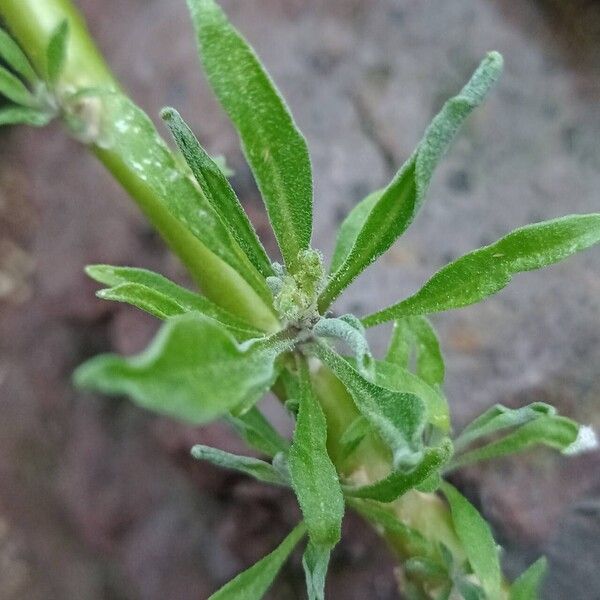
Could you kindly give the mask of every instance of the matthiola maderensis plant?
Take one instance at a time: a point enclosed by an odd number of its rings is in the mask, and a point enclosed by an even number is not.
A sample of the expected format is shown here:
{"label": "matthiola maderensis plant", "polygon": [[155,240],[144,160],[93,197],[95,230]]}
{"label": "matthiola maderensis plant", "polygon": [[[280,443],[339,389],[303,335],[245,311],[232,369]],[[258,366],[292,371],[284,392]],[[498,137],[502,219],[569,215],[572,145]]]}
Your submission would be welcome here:
{"label": "matthiola maderensis plant", "polygon": [[[536,599],[545,564],[542,558],[511,584],[502,576],[498,549],[486,521],[444,477],[459,467],[543,444],[569,455],[595,446],[595,435],[541,402],[513,410],[496,404],[456,435],[452,431],[448,403],[444,393],[444,365],[438,340],[427,315],[476,303],[504,288],[515,274],[551,265],[600,241],[600,214],[575,215],[523,227],[446,265],[410,297],[369,315],[335,315],[330,308],[335,299],[406,231],[422,205],[433,171],[464,120],[484,99],[503,69],[501,55],[490,51],[459,94],[447,101],[410,157],[387,186],[372,193],[352,210],[340,227],[331,266],[312,245],[312,173],[307,146],[288,109],[254,52],[212,0],[188,0],[202,62],[211,87],[240,135],[241,144],[260,189],[284,261],[275,263],[266,253],[220,165],[211,158],[176,111],[168,107],[162,115],[185,161],[168,150],[145,114],[124,95],[94,47],[79,16],[65,0],[0,0],[0,14],[10,34],[0,31],[0,90],[11,103],[0,110],[0,122],[42,125],[59,116],[72,134],[90,147],[130,193],[184,263],[205,295],[184,289],[160,275],[139,268],[94,265],[86,273],[106,287],[97,293],[103,299],[128,303],[165,321],[149,348],[135,357],[102,355],[79,367],[74,378],[79,387],[127,397],[146,409],[197,425],[225,418],[261,459],[199,445],[190,450],[195,458],[248,474],[268,484],[292,487],[304,517],[275,550],[221,588],[210,598],[255,600],[263,596],[294,547],[305,539],[303,562],[309,599],[323,598],[330,553],[340,539],[342,518],[347,507],[357,511],[385,537],[399,559],[399,586],[407,599]],[[272,388],[296,420],[292,440],[280,436],[256,404]],[[370,351],[364,329],[390,321],[395,323],[386,356],[374,358]]]}

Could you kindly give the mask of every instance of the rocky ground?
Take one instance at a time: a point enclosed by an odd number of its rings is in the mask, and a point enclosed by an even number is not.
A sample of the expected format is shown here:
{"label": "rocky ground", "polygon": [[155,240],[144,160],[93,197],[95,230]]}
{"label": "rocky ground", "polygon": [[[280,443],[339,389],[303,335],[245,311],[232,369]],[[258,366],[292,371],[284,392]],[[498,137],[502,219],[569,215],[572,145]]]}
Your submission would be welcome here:
{"label": "rocky ground", "polygon": [[[71,370],[85,358],[104,349],[135,352],[151,337],[157,323],[130,309],[98,301],[82,271],[86,263],[105,262],[149,267],[185,282],[184,273],[109,176],[56,125],[44,130],[2,130],[0,141],[0,599],[187,600],[207,597],[219,584],[272,548],[298,516],[291,496],[205,465],[192,464],[187,451],[196,441],[239,450],[236,439],[220,424],[198,431],[141,412],[128,403],[77,394],[68,383]],[[384,184],[410,152],[444,99],[459,89],[486,50],[498,49],[506,56],[506,74],[488,104],[474,116],[437,173],[426,206],[411,232],[352,287],[339,309],[363,314],[411,292],[443,263],[522,224],[568,213],[598,211],[600,182],[600,5],[594,0],[559,1],[455,0],[444,2],[397,0],[226,0],[222,4],[258,50],[284,92],[311,146],[316,182],[315,243],[327,253],[332,252],[332,229],[365,193]],[[481,305],[435,318],[448,356],[448,392],[458,428],[494,402],[515,406],[536,400],[553,402],[566,414],[600,427],[600,248],[539,273],[518,277],[509,289]],[[454,479],[492,522],[505,551],[507,569],[514,574],[540,553],[548,553],[552,569],[543,598],[600,599],[599,454],[570,459],[537,452],[464,471]],[[236,172],[234,184],[261,233],[274,250],[259,199],[233,133],[201,79],[183,0],[81,0],[80,4],[109,61],[136,100],[154,116],[165,103],[178,107],[213,154],[224,153]],[[391,559],[378,539],[356,518],[348,516],[344,541],[334,553],[331,580],[332,597],[354,600],[396,598]],[[270,595],[274,599],[303,598],[302,571],[296,556]],[[373,348],[383,350],[386,331],[373,332]]]}

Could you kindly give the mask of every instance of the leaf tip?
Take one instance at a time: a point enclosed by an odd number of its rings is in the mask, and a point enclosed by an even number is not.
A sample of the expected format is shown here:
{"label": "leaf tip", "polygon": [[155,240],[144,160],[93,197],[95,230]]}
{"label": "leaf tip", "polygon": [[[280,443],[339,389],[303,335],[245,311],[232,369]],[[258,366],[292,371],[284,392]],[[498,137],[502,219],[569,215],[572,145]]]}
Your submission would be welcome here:
{"label": "leaf tip", "polygon": [[577,455],[593,451],[598,449],[599,443],[596,433],[591,426],[580,426],[575,441],[561,451],[562,453],[570,456]]}

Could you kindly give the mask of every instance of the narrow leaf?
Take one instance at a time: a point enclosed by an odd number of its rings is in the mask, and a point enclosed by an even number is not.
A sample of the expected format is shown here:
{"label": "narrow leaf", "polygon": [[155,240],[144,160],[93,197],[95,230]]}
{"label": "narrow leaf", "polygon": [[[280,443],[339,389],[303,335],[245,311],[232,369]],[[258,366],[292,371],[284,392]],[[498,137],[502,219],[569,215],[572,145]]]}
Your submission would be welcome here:
{"label": "narrow leaf", "polygon": [[0,66],[0,95],[4,96],[9,100],[18,105],[31,108],[35,108],[37,104],[37,100],[33,95],[19,79],[5,68]]}
{"label": "narrow leaf", "polygon": [[358,487],[344,486],[344,492],[349,496],[374,500],[387,503],[392,502],[407,492],[423,483],[439,471],[452,455],[452,445],[448,439],[441,447],[427,448],[420,463],[410,471],[393,470],[388,476],[381,480],[369,485]]}
{"label": "narrow leaf", "polygon": [[469,445],[474,441],[480,438],[508,428],[522,425],[537,418],[545,416],[552,416],[556,414],[556,409],[552,406],[546,403],[536,402],[521,408],[511,409],[499,404],[492,407],[467,425],[455,441],[455,447],[457,451],[462,449]]}
{"label": "narrow leaf", "polygon": [[312,390],[307,366],[304,360],[298,360],[300,387],[299,407],[293,441],[287,458],[292,481],[292,485],[298,499],[308,531],[311,542],[317,546],[323,546],[330,549],[339,541],[341,533],[341,523],[344,512],[344,500],[336,470],[327,452],[327,424],[325,416]]}
{"label": "narrow leaf", "polygon": [[572,215],[519,228],[493,244],[474,251],[449,264],[436,273],[417,293],[405,300],[363,319],[364,326],[369,327],[389,320],[406,316],[428,314],[467,306],[478,302],[504,288],[515,274],[542,268],[558,262],[580,251],[600,242],[600,213],[584,215]]}
{"label": "narrow leaf", "polygon": [[369,432],[371,427],[368,420],[361,415],[355,419],[347,428],[339,439],[340,453],[341,460],[344,460],[352,454]]}
{"label": "narrow leaf", "polygon": [[344,262],[353,247],[357,237],[372,209],[381,196],[382,191],[378,190],[370,194],[356,205],[350,212],[341,224],[336,238],[336,242],[330,267],[330,273],[335,273]]}
{"label": "narrow leaf", "polygon": [[292,531],[276,549],[247,570],[238,575],[210,597],[209,600],[260,600],[267,592],[281,568],[295,547],[305,534],[306,529],[304,524],[300,524]]}
{"label": "narrow leaf", "polygon": [[340,293],[347,286],[366,268],[391,247],[398,237],[402,235],[413,221],[421,206],[435,168],[445,153],[457,131],[473,109],[481,104],[490,89],[501,74],[503,59],[498,53],[492,52],[487,55],[466,85],[458,95],[448,101],[427,129],[422,140],[413,154],[400,170],[372,207],[344,261],[334,273],[320,300],[320,310],[326,309]]}
{"label": "narrow leaf", "polygon": [[103,299],[128,303],[159,318],[164,319],[189,312],[199,312],[222,323],[240,339],[247,339],[260,336],[261,332],[253,328],[249,324],[228,312],[201,295],[192,292],[156,273],[143,269],[127,267],[117,267],[106,265],[91,265],[86,268],[86,273],[95,280],[111,287],[100,291],[96,294]]}
{"label": "narrow leaf", "polygon": [[534,563],[513,582],[510,591],[510,600],[539,600],[540,596],[540,589],[547,570],[547,560],[543,556]]}
{"label": "narrow leaf", "polygon": [[0,59],[4,60],[17,74],[21,76],[31,84],[35,83],[38,79],[36,74],[27,57],[15,41],[4,29],[0,28]]}
{"label": "narrow leaf", "polygon": [[395,364],[384,361],[376,361],[375,365],[376,375],[376,382],[379,386],[399,392],[410,393],[419,397],[425,404],[427,408],[427,421],[443,431],[448,431],[450,427],[450,418],[448,402],[438,389],[411,372]]}
{"label": "narrow leaf", "polygon": [[308,596],[308,600],[324,600],[325,596],[325,582],[332,548],[328,545],[320,545],[316,544],[310,539],[303,555],[303,565]]}
{"label": "narrow leaf", "polygon": [[305,140],[297,128],[287,107],[254,52],[213,0],[187,0],[196,31],[201,59],[209,81],[217,97],[238,131],[244,151],[260,188],[277,239],[288,268],[293,271],[298,252],[309,247],[312,225],[312,177],[309,155]]}
{"label": "narrow leaf", "polygon": [[498,440],[455,457],[447,470],[452,470],[480,461],[496,458],[523,451],[537,445],[543,445],[566,452],[576,442],[581,426],[568,418],[557,416],[541,416],[518,428],[517,430]]}
{"label": "narrow leaf", "polygon": [[413,394],[396,392],[377,385],[367,380],[346,361],[321,342],[313,346],[314,352],[332,371],[347,389],[361,414],[365,416],[392,451],[394,465],[410,468],[422,459],[421,438],[426,420],[426,409],[422,400]]}
{"label": "narrow leaf", "polygon": [[244,413],[236,416],[230,416],[227,418],[230,423],[247,444],[252,447],[268,456],[273,457],[279,453],[286,453],[289,447],[289,442],[279,434],[256,407],[253,407]]}
{"label": "narrow leaf", "polygon": [[244,251],[254,266],[266,277],[272,275],[271,263],[247,215],[241,205],[233,189],[221,169],[200,144],[191,130],[176,110],[169,108],[161,111],[161,116],[168,126],[180,150],[202,190],[221,220]]}
{"label": "narrow leaf", "polygon": [[432,324],[424,317],[409,317],[395,321],[391,341],[385,361],[399,364],[399,366],[409,369],[411,368],[411,358],[413,354],[416,361],[416,374],[430,385],[440,386],[444,383],[445,371],[444,362],[438,338]]}
{"label": "narrow leaf", "polygon": [[281,477],[271,464],[262,460],[251,457],[235,455],[221,450],[203,445],[195,445],[190,452],[195,459],[209,462],[220,467],[241,472],[263,482],[278,485],[286,485],[286,481]]}
{"label": "narrow leaf", "polygon": [[243,410],[253,405],[270,386],[276,377],[274,363],[278,353],[290,348],[290,340],[277,335],[239,344],[223,326],[211,319],[195,312],[167,320],[149,347],[136,357],[124,358],[110,354],[94,358],[78,368],[75,374],[75,382],[80,387],[110,394],[126,394],[144,408],[197,424],[212,420],[233,410]]}
{"label": "narrow leaf", "polygon": [[52,34],[48,43],[46,59],[47,61],[47,72],[49,81],[51,85],[56,85],[62,72],[66,58],[69,30],[69,25],[67,20],[63,20],[56,28]]}
{"label": "narrow leaf", "polygon": [[[272,298],[263,277],[256,270],[220,220],[207,199],[185,170],[178,165],[172,153],[157,132],[152,122],[144,112],[123,95],[115,92],[108,92],[97,96],[102,103],[101,113],[103,121],[112,124],[108,129],[102,125],[97,141],[98,151],[101,155],[104,150],[119,147],[119,153],[129,168],[136,173],[141,181],[139,185],[143,191],[145,185],[153,191],[153,196],[158,196],[162,204],[173,217],[176,225],[180,225],[218,257],[239,273],[270,306]],[[144,212],[151,215],[156,208],[151,204],[143,205]],[[119,173],[122,165],[117,165],[116,169]],[[179,252],[184,253],[186,248],[181,248]]]}
{"label": "narrow leaf", "polygon": [[0,125],[12,125],[21,124],[39,127],[46,125],[52,120],[52,115],[46,112],[31,108],[20,106],[9,106],[0,108]]}
{"label": "narrow leaf", "polygon": [[462,543],[471,567],[489,598],[501,598],[501,573],[497,547],[489,526],[472,504],[453,487],[447,483],[443,483],[442,489],[449,503],[455,530]]}

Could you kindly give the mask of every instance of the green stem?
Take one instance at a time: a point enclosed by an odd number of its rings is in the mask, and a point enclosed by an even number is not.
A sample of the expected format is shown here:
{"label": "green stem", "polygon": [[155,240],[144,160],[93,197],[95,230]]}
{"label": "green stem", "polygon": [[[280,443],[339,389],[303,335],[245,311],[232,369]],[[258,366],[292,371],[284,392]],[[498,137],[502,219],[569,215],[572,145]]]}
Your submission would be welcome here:
{"label": "green stem", "polygon": [[[213,253],[170,214],[158,192],[144,182],[142,175],[130,167],[118,147],[108,149],[92,146],[94,153],[131,196],[174,253],[181,259],[193,279],[210,299],[259,328],[270,332],[278,329],[278,322],[272,310],[258,295],[245,279]],[[45,53],[48,42],[57,25],[66,19],[69,23],[69,36],[66,60],[58,87],[74,92],[86,88],[102,88],[119,89],[119,85],[107,66],[91,38],[83,19],[69,0],[0,0],[0,16],[27,54],[38,72],[45,77],[46,73]]]}

